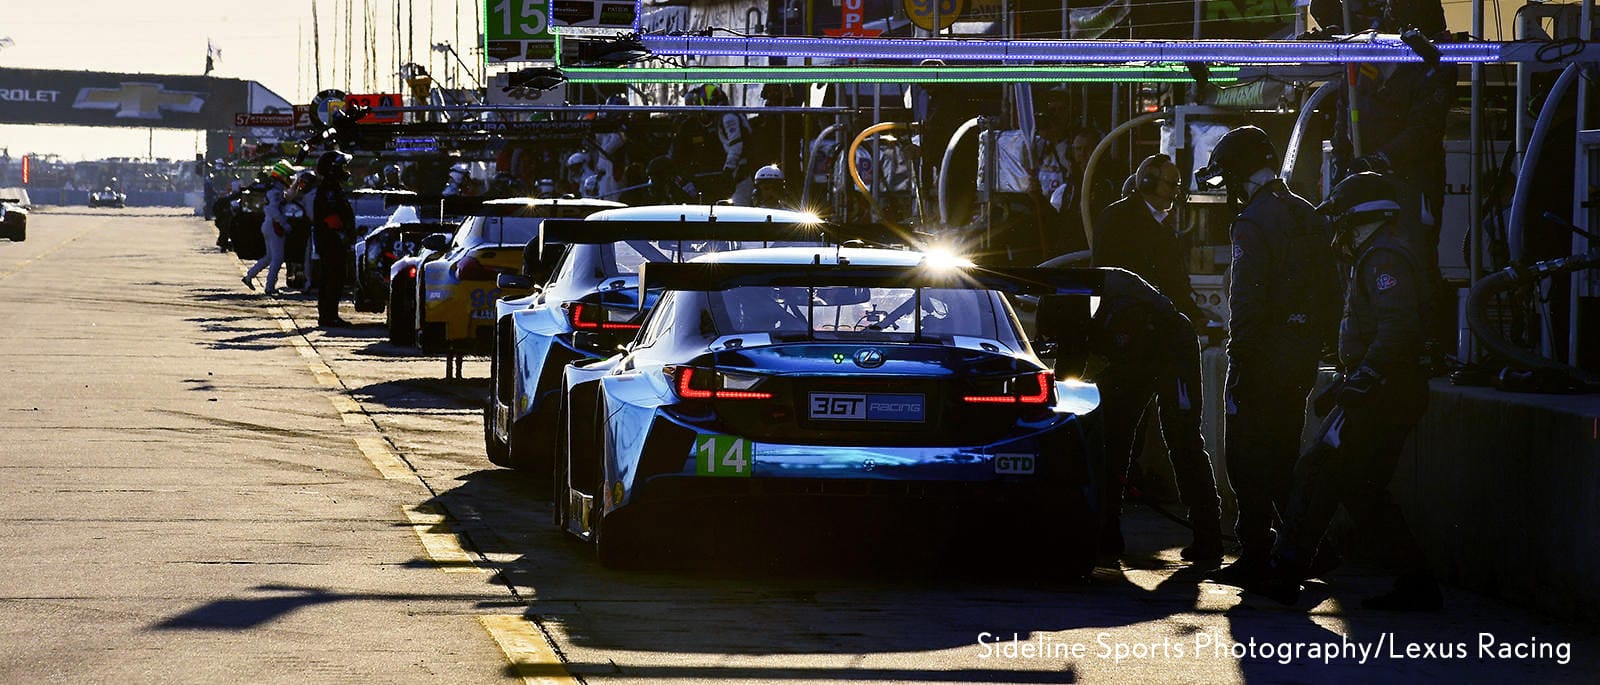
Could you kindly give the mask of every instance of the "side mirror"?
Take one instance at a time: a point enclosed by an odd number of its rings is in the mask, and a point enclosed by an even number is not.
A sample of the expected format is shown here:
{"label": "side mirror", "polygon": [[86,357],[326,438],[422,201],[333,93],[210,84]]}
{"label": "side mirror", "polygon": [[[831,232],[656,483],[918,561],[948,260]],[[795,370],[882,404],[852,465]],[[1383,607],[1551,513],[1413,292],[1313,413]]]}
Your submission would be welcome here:
{"label": "side mirror", "polygon": [[599,352],[603,351],[604,344],[602,335],[598,333],[590,331],[577,331],[573,333],[573,345],[579,349]]}
{"label": "side mirror", "polygon": [[448,249],[450,242],[450,238],[447,234],[429,234],[421,241],[422,248],[432,251],[443,251]]}
{"label": "side mirror", "polygon": [[517,274],[506,274],[502,273],[497,276],[497,286],[504,290],[532,290],[537,287],[531,279],[525,276]]}

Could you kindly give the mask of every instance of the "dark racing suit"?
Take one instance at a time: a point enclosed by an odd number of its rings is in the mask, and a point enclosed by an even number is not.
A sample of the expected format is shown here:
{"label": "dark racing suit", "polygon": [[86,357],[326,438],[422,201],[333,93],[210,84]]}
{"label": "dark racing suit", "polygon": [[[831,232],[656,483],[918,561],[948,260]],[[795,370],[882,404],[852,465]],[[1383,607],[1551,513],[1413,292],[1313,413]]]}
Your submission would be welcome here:
{"label": "dark racing suit", "polygon": [[325,182],[318,185],[313,201],[313,238],[318,258],[318,272],[315,277],[318,290],[318,313],[319,325],[332,325],[340,321],[339,304],[345,287],[346,257],[348,249],[348,232],[355,228],[353,209],[340,183]]}
{"label": "dark racing suit", "polygon": [[1373,549],[1388,553],[1391,562],[1407,573],[1423,572],[1425,565],[1417,544],[1388,491],[1403,445],[1428,405],[1428,389],[1424,361],[1424,308],[1432,282],[1422,276],[1425,267],[1408,244],[1384,227],[1362,249],[1350,273],[1347,301],[1340,332],[1339,357],[1346,376],[1335,404],[1320,427],[1317,441],[1305,451],[1295,469],[1293,496],[1284,518],[1284,531],[1275,552],[1293,565],[1306,566],[1339,504],[1343,504]]}
{"label": "dark racing suit", "polygon": [[1238,516],[1236,527],[1243,562],[1265,563],[1272,545],[1274,516],[1286,506],[1304,422],[1307,394],[1315,382],[1321,350],[1332,341],[1339,299],[1338,269],[1331,254],[1328,224],[1307,201],[1291,192],[1276,178],[1255,191],[1233,224],[1227,386],[1225,394],[1226,470],[1236,497]]}
{"label": "dark racing suit", "polygon": [[1179,493],[1196,531],[1196,539],[1220,535],[1220,504],[1212,465],[1202,438],[1203,401],[1198,338],[1188,319],[1175,308],[1172,301],[1134,273],[1122,269],[1106,268],[1103,294],[1088,337],[1089,351],[1107,358],[1105,369],[1094,379],[1100,391],[1107,471],[1102,497],[1102,553],[1121,554],[1119,516],[1123,490],[1121,483],[1130,468],[1141,426],[1154,399],[1159,412],[1160,425],[1174,471]]}

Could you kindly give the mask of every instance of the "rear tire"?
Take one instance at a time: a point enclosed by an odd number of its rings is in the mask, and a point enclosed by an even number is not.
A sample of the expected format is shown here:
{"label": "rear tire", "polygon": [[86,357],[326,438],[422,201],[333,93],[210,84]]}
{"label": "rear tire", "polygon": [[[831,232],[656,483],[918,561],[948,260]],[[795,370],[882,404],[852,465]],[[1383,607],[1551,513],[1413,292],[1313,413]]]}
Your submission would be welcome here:
{"label": "rear tire", "polygon": [[483,420],[486,455],[489,461],[496,466],[505,467],[512,467],[513,463],[509,457],[509,452],[507,443],[498,439],[495,433],[493,423],[496,406],[492,398],[486,402],[483,411]]}
{"label": "rear tire", "polygon": [[417,343],[423,353],[428,354],[440,354],[448,351],[448,343],[446,339],[445,323],[424,322],[416,337]]}
{"label": "rear tire", "polygon": [[569,427],[567,417],[569,411],[564,397],[559,404],[556,428],[556,447],[552,460],[552,507],[554,523],[559,531],[566,535],[568,519],[567,504],[570,495],[567,480],[567,469],[569,440],[568,435]]}
{"label": "rear tire", "polygon": [[412,318],[414,311],[413,297],[409,292],[408,281],[399,281],[391,285],[388,310],[386,318],[390,343],[399,346],[411,346],[416,341]]}

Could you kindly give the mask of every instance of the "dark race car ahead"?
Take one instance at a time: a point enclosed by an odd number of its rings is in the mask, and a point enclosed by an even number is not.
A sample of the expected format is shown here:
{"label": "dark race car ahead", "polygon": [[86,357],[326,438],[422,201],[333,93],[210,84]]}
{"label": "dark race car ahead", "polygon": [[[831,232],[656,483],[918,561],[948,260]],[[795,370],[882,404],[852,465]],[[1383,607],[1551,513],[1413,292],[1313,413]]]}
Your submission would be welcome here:
{"label": "dark race car ahead", "polygon": [[439,220],[423,220],[414,206],[400,206],[395,209],[388,220],[371,229],[354,243],[354,307],[357,311],[383,312],[388,302],[390,277],[394,264],[400,260],[420,253],[422,241],[429,235],[451,233],[459,227],[459,222],[449,223]]}
{"label": "dark race car ahead", "polygon": [[[1024,282],[967,266],[931,266],[921,253],[880,249],[774,248],[716,254],[693,264],[647,265],[644,285],[665,290],[626,352],[605,360],[567,366],[561,414],[563,437],[554,475],[557,522],[564,530],[594,544],[603,562],[627,564],[644,547],[669,547],[698,534],[764,538],[795,532],[868,527],[886,534],[935,532],[947,542],[966,532],[968,542],[1020,539],[1046,551],[1066,576],[1086,573],[1093,563],[1093,465],[1098,461],[1098,390],[1087,383],[1058,380],[1033,351],[1002,291]],[[1086,310],[1093,285],[1068,285]]]}
{"label": "dark race car ahead", "polygon": [[123,208],[126,204],[126,194],[112,187],[109,186],[90,192],[87,203],[89,207],[104,207]]}
{"label": "dark race car ahead", "polygon": [[[821,230],[814,215],[786,210],[728,206],[674,205],[616,209],[595,213],[583,221],[549,221],[540,232],[547,258],[558,244],[568,244],[545,270],[549,278],[531,296],[499,300],[491,372],[491,390],[483,415],[487,458],[493,463],[548,474],[555,443],[557,398],[563,366],[574,360],[607,357],[637,331],[640,307],[637,274],[644,263],[680,261],[708,252],[749,247],[795,239],[816,242]],[[526,279],[501,278],[502,284],[530,287]],[[647,308],[655,299],[647,292],[643,305]]]}
{"label": "dark race car ahead", "polygon": [[21,197],[0,197],[0,239],[7,239],[18,242],[26,241],[26,228],[28,212]]}

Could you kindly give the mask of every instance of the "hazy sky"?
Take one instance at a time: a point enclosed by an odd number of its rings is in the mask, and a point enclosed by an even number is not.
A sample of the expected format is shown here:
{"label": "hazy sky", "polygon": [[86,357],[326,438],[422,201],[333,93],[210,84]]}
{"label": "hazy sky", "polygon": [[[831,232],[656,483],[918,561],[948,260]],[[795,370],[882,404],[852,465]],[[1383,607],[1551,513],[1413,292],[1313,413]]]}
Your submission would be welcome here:
{"label": "hazy sky", "polygon": [[[430,44],[449,42],[469,65],[476,61],[478,0],[289,0],[278,2],[230,0],[6,0],[6,4],[26,5],[0,12],[0,46],[1,67],[197,75],[203,73],[208,39],[222,52],[213,76],[255,80],[294,103],[307,103],[319,83],[313,65],[311,8],[316,4],[321,46],[320,87],[337,87],[353,92],[400,92],[397,67],[408,55],[436,75],[446,74],[456,58],[427,49]],[[56,153],[69,160],[145,155],[152,144],[151,130],[44,126],[0,126],[0,144],[14,156],[26,153]],[[152,134],[155,157],[191,158],[204,141],[196,132],[158,129]]]}

